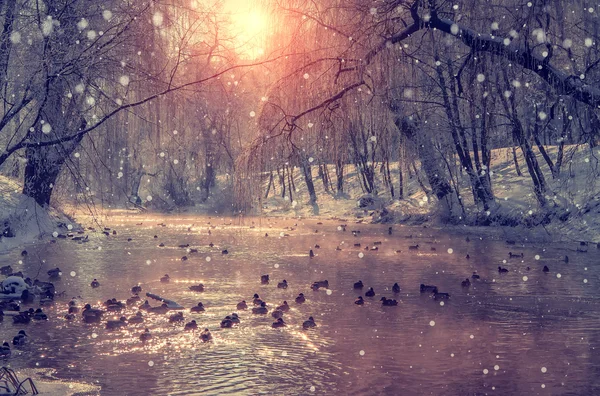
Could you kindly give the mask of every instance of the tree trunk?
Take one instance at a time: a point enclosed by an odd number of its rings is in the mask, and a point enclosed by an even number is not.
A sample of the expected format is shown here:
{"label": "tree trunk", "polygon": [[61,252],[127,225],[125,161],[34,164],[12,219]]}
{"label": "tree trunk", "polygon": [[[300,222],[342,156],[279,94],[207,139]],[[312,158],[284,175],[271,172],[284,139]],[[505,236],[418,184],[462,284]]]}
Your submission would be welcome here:
{"label": "tree trunk", "polygon": [[337,193],[339,194],[343,193],[344,179],[344,164],[342,160],[338,159],[336,162],[336,167]]}

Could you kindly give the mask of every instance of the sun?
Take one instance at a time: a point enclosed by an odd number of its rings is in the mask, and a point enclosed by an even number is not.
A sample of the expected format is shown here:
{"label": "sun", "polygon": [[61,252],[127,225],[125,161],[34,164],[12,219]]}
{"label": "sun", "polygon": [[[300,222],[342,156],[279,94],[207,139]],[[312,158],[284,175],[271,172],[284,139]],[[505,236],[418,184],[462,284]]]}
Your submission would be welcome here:
{"label": "sun", "polygon": [[231,31],[233,35],[233,41],[239,54],[246,57],[256,58],[264,53],[269,27],[269,21],[266,12],[257,5],[258,2],[251,0],[227,0],[225,4],[225,11],[229,14],[232,26]]}

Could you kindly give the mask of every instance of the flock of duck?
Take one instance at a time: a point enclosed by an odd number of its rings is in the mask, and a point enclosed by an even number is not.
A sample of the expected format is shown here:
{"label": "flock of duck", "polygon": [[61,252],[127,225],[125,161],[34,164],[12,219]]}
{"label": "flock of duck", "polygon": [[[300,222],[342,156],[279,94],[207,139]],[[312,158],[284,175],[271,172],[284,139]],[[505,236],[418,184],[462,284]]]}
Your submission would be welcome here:
{"label": "flock of duck", "polygon": [[[73,298],[68,302],[68,311],[64,319],[70,321],[75,320],[79,314],[84,323],[104,323],[107,330],[117,330],[132,324],[143,324],[147,315],[168,315],[169,323],[183,325],[183,330],[195,332],[200,328],[196,320],[187,321],[182,311],[183,307],[170,300],[164,299],[159,296],[146,293],[151,298],[162,301],[161,305],[153,306],[148,301],[141,298],[142,288],[139,284],[131,287],[131,296],[124,301],[112,298],[105,301],[102,308],[96,308],[89,304],[82,304],[81,297]],[[21,310],[21,304],[33,302],[34,296],[39,295],[41,306],[52,304],[56,293],[53,283],[25,278],[21,272],[14,272],[10,266],[0,267],[0,273],[12,277],[21,277],[27,286],[21,293],[20,299],[3,299],[0,303],[0,321],[4,320],[5,312],[12,311],[12,319],[15,324],[28,324],[31,320],[44,321],[49,319],[42,308]],[[248,302],[244,300],[238,302],[234,308],[238,311],[249,311],[254,315],[268,315],[270,308],[256,292]],[[270,326],[274,328],[282,328],[288,326],[283,316],[291,309],[287,300],[271,309],[271,316],[276,320]],[[435,300],[449,300],[450,294],[446,292],[441,292],[436,285],[420,284],[420,293],[426,294]],[[240,324],[241,319],[237,312],[233,312],[222,319],[219,326],[224,329],[231,328]],[[137,308],[137,312],[129,317],[123,315],[117,320],[103,320],[106,313],[119,314],[128,307]],[[372,299],[376,295],[373,287],[369,287],[363,296],[359,295],[353,303],[364,306],[366,298]],[[28,341],[28,335],[21,329],[12,341],[13,346],[22,346]],[[309,286],[314,291],[329,289],[329,280],[317,280]],[[381,307],[393,307],[399,305],[396,299],[380,296]],[[212,341],[212,334],[207,326],[199,334],[199,339],[203,342]],[[302,323],[302,329],[307,330],[317,327],[316,320],[311,316]],[[481,277],[474,271],[470,278],[466,278],[461,283],[462,288],[469,288],[472,280],[477,280]],[[201,301],[188,310],[193,314],[203,313],[206,309]],[[152,339],[153,334],[146,328],[139,336],[139,340],[144,343]],[[0,349],[0,356],[7,357],[11,355],[9,342],[4,342]],[[51,280],[59,279],[62,273],[59,268],[46,271]],[[300,293],[293,299],[296,305],[304,304],[307,300],[305,293]],[[361,295],[365,286],[361,279],[353,284],[353,289]],[[206,291],[203,283],[187,287],[191,291],[200,293]],[[269,274],[260,276],[260,284],[267,286],[270,282]],[[401,292],[399,283],[394,283],[390,289],[395,296]],[[277,289],[288,289],[288,283],[285,279],[277,283]],[[523,258],[525,254],[508,252],[509,258]],[[90,288],[99,288],[101,285],[97,278],[90,283]],[[169,283],[172,279],[166,274],[160,278],[160,283]],[[498,273],[508,273],[508,269],[498,266]],[[420,250],[419,244],[410,246],[408,250]],[[73,237],[82,242],[89,241],[87,237]],[[196,249],[189,249],[189,245],[179,245],[190,252]],[[308,252],[310,258],[316,257],[312,249]],[[541,271],[548,273],[550,269],[545,265]],[[105,229],[104,233],[110,236],[109,229]],[[221,254],[228,254],[228,250],[223,250]],[[564,261],[568,263],[569,257],[565,256]],[[352,231],[355,236],[360,231]],[[390,226],[388,233],[393,233]],[[25,250],[22,255],[28,255]],[[182,260],[188,260],[185,255]],[[7,289],[2,291],[7,295]],[[382,244],[377,241],[374,245]],[[470,259],[468,254],[465,259]],[[162,243],[158,246],[164,247]]]}

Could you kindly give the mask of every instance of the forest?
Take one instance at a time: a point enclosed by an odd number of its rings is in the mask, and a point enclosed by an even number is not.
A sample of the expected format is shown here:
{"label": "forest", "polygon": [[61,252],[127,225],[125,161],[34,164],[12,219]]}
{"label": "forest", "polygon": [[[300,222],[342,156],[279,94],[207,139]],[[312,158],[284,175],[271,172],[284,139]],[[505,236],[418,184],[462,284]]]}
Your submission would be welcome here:
{"label": "forest", "polygon": [[260,213],[262,200],[276,194],[293,203],[299,193],[317,212],[320,194],[347,198],[347,175],[354,171],[362,194],[387,197],[388,202],[411,199],[407,181],[415,180],[442,220],[483,224],[510,224],[524,219],[505,218],[495,193],[501,187],[490,170],[493,149],[508,149],[517,175],[524,177],[535,202],[535,216],[525,221],[542,224],[556,218],[566,219],[581,204],[554,183],[568,177],[574,152],[585,152],[587,188],[574,194],[586,201],[597,199],[600,90],[599,86],[598,12],[590,1],[530,0],[382,0],[374,1],[352,0],[161,1],[5,0],[0,4],[0,117],[1,173],[19,181],[24,193],[42,206],[67,202],[168,210],[199,205],[216,195],[221,212]]}

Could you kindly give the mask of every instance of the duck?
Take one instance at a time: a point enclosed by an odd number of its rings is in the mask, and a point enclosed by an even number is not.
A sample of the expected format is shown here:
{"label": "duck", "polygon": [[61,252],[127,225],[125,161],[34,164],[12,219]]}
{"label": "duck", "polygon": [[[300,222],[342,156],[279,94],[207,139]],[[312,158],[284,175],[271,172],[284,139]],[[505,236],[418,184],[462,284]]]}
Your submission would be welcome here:
{"label": "duck", "polygon": [[368,291],[365,294],[366,297],[374,297],[375,295],[375,293],[372,287],[370,287]]}
{"label": "duck", "polygon": [[362,289],[364,286],[363,282],[361,281],[363,280],[359,280],[359,281],[354,283],[353,288],[356,289]]}
{"label": "duck", "polygon": [[199,302],[198,304],[190,309],[190,312],[204,312],[205,310],[205,309],[202,302]]}
{"label": "duck", "polygon": [[224,251],[223,249],[221,253],[224,255],[227,255],[229,253],[227,249],[224,249]]}
{"label": "duck", "polygon": [[523,258],[524,256],[524,254],[523,253],[517,254],[511,252],[507,253],[509,254],[509,258]]}
{"label": "duck", "polygon": [[410,250],[417,250],[419,249],[419,245],[418,244],[416,245],[411,245],[407,248]]}
{"label": "duck", "polygon": [[329,287],[329,285],[328,280],[324,280],[322,281],[315,281],[311,286],[312,289],[316,291],[320,288],[324,288],[328,289]]}
{"label": "duck", "polygon": [[4,342],[0,348],[0,356],[4,357],[6,358],[11,356],[11,352],[9,344],[6,342]]}
{"label": "duck", "polygon": [[117,320],[111,320],[106,323],[106,329],[109,330],[115,330],[127,326],[127,318],[123,316],[122,316]]}
{"label": "duck", "polygon": [[309,252],[309,256],[310,258],[314,258],[315,256],[315,255],[312,249],[310,249]]}
{"label": "duck", "polygon": [[471,283],[469,279],[467,277],[465,280],[461,282],[461,286],[464,287],[470,287]]}
{"label": "duck", "polygon": [[244,310],[248,308],[247,304],[245,300],[241,300],[236,306],[236,309],[239,310]]}
{"label": "duck", "polygon": [[182,312],[177,312],[169,317],[169,322],[171,323],[175,323],[184,321],[184,316]]}
{"label": "duck", "polygon": [[386,297],[382,297],[380,301],[382,302],[382,306],[397,306],[398,304],[397,300],[391,299],[387,299]]}
{"label": "duck", "polygon": [[233,327],[233,321],[232,321],[230,316],[227,316],[221,321],[220,326],[222,328],[229,328]]}
{"label": "duck", "polygon": [[193,285],[189,287],[189,290],[196,292],[204,292],[204,285],[200,283],[201,284],[196,285]]}
{"label": "duck", "polygon": [[169,283],[170,279],[170,278],[168,274],[165,274],[164,276],[160,278],[160,282],[165,283]]}
{"label": "duck", "polygon": [[100,286],[100,284],[97,279],[94,278],[90,285],[92,288],[96,288]]}
{"label": "duck", "polygon": [[480,275],[479,275],[475,272],[474,271],[471,277],[473,279],[480,279]]}
{"label": "duck", "polygon": [[565,263],[569,263],[569,258],[566,254],[564,257],[564,261]]}
{"label": "duck", "polygon": [[5,275],[11,274],[13,271],[12,267],[9,265],[5,265],[7,266],[0,267],[0,274]]}
{"label": "duck", "polygon": [[142,301],[141,300],[140,296],[136,294],[137,295],[135,295],[131,297],[126,300],[126,305],[129,306],[134,304],[140,301]]}
{"label": "duck", "polygon": [[465,257],[465,259],[469,260],[470,259],[470,255],[468,253]]}
{"label": "duck", "polygon": [[20,313],[14,316],[13,317],[13,323],[16,324],[26,324],[30,323],[31,319],[30,315],[26,312],[20,312]]}
{"label": "duck", "polygon": [[446,300],[450,298],[450,294],[448,293],[444,293],[435,292],[431,294],[435,301],[439,300]]}
{"label": "duck", "polygon": [[398,283],[394,283],[394,286],[393,284],[392,289],[393,293],[399,293],[400,291],[400,285],[399,287]]}
{"label": "duck", "polygon": [[364,300],[362,296],[358,296],[358,298],[356,299],[354,303],[357,305],[362,305],[364,304]]}
{"label": "duck", "polygon": [[29,292],[29,290],[25,289],[21,292],[21,294],[20,301],[23,303],[30,303],[34,301],[34,294]]}
{"label": "duck", "polygon": [[305,330],[316,327],[317,326],[313,317],[311,315],[307,320],[303,322],[303,329]]}
{"label": "duck", "polygon": [[212,340],[212,335],[207,327],[201,333],[199,337],[202,341],[203,342],[208,342]]}
{"label": "duck", "polygon": [[299,293],[299,295],[295,298],[295,302],[298,304],[301,304],[305,302],[306,301],[305,297],[303,293]]}
{"label": "duck", "polygon": [[139,336],[140,340],[145,343],[146,342],[152,338],[152,334],[151,334],[149,329],[147,327],[144,332]]}
{"label": "duck", "polygon": [[286,312],[289,311],[290,308],[287,302],[288,301],[283,301],[283,304],[277,307],[276,309],[282,311],[282,312]]}
{"label": "duck", "polygon": [[278,283],[277,288],[286,289],[287,289],[288,285],[287,281],[284,279],[282,282]]}
{"label": "duck", "polygon": [[145,300],[143,304],[141,305],[140,305],[138,309],[142,310],[146,310],[147,311],[151,308],[152,308],[148,301],[149,300]]}
{"label": "duck", "polygon": [[283,317],[284,312],[278,309],[275,309],[272,313],[272,317],[276,319]]}
{"label": "duck", "polygon": [[136,295],[142,292],[142,287],[140,285],[136,285],[131,288],[131,293]]}
{"label": "duck", "polygon": [[47,274],[50,276],[48,277],[54,278],[58,277],[61,275],[61,271],[57,266],[57,268],[47,271]]}
{"label": "duck", "polygon": [[431,285],[420,284],[420,292],[423,293],[434,293],[438,291],[438,290],[437,286]]}
{"label": "duck", "polygon": [[261,275],[261,284],[268,284],[269,282],[269,275],[267,274],[265,275]]}
{"label": "duck", "polygon": [[106,306],[108,311],[116,311],[118,312],[127,307],[126,306],[123,302],[116,300],[116,298],[112,298],[114,299],[108,300],[105,304]]}
{"label": "duck", "polygon": [[41,308],[37,308],[33,314],[33,319],[36,320],[48,320],[48,316],[45,314]]}
{"label": "duck", "polygon": [[240,319],[237,313],[232,313],[230,316],[230,320],[235,324],[239,324],[240,323]]}
{"label": "duck", "polygon": [[131,324],[137,324],[142,323],[144,322],[144,318],[142,312],[140,311],[138,311],[135,315],[129,318],[128,321]]}
{"label": "duck", "polygon": [[28,336],[24,330],[20,330],[18,333],[13,339],[12,343],[16,346],[20,346],[24,345],[26,341]]}
{"label": "duck", "polygon": [[508,273],[509,271],[508,269],[504,268],[503,268],[499,266],[498,268],[498,272],[501,273]]}
{"label": "duck", "polygon": [[286,326],[286,324],[283,320],[282,318],[278,318],[277,321],[272,323],[272,328],[281,328]]}
{"label": "duck", "polygon": [[165,303],[164,302],[161,306],[153,307],[149,308],[148,311],[152,313],[161,314],[166,314],[169,310],[168,305]]}
{"label": "duck", "polygon": [[100,322],[101,319],[104,312],[104,311],[94,308],[92,308],[90,304],[86,304],[82,312],[82,315],[84,322],[89,323],[93,323]]}
{"label": "duck", "polygon": [[549,271],[549,269],[547,265],[544,265],[543,270],[541,270],[545,273],[548,273]]}
{"label": "duck", "polygon": [[254,305],[262,305],[260,304],[264,301],[262,301],[257,293],[255,293],[253,297],[253,301]]}
{"label": "duck", "polygon": [[184,329],[186,331],[192,331],[197,329],[198,327],[197,322],[194,320],[191,321],[185,324]]}
{"label": "duck", "polygon": [[252,311],[253,314],[266,314],[268,313],[268,309],[265,302],[262,302],[260,306],[258,307],[253,308]]}

